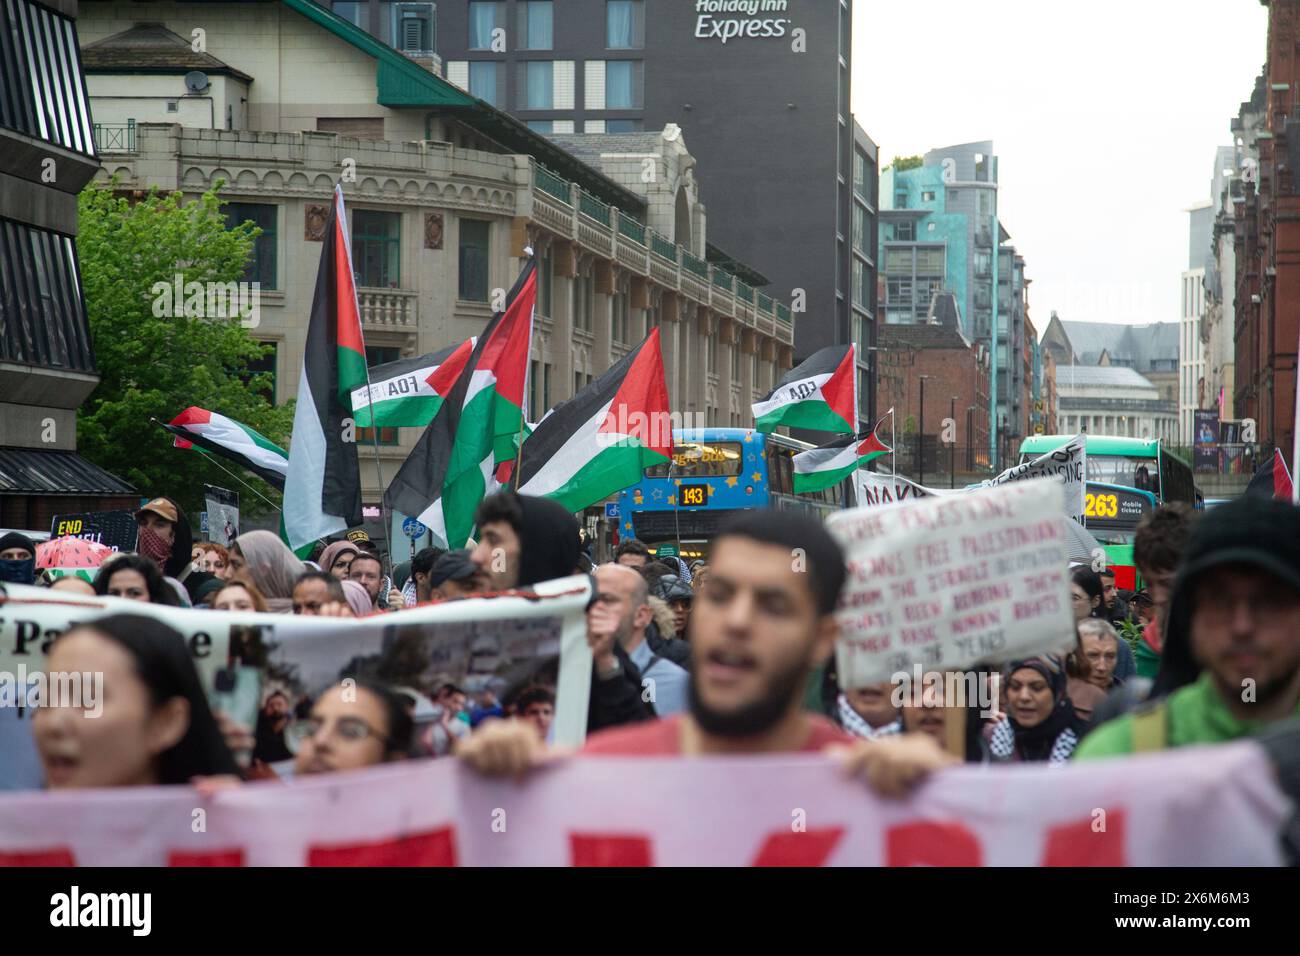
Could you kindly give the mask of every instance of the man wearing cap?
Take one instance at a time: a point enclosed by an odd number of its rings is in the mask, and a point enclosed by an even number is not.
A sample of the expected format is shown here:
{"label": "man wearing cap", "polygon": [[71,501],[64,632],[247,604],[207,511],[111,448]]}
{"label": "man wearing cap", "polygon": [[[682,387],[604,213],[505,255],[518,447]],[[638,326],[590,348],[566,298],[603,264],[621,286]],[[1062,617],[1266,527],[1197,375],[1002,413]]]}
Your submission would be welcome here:
{"label": "man wearing cap", "polygon": [[35,583],[35,544],[26,536],[17,532],[11,532],[0,538],[0,582],[31,585]]}
{"label": "man wearing cap", "polygon": [[447,600],[469,596],[478,590],[478,568],[470,559],[470,549],[458,549],[444,553],[434,562],[428,578],[430,593],[434,599]]}
{"label": "man wearing cap", "polygon": [[1275,500],[1241,498],[1206,513],[1192,530],[1172,587],[1164,619],[1163,652],[1151,702],[1130,714],[1105,723],[1084,739],[1074,757],[1084,759],[1227,741],[1254,735],[1270,724],[1300,715],[1300,508]]}
{"label": "man wearing cap", "polygon": [[158,497],[151,500],[138,511],[135,516],[138,528],[137,552],[157,564],[165,576],[179,578],[187,569],[191,560],[192,537],[188,522],[183,511],[174,500],[164,497]]}

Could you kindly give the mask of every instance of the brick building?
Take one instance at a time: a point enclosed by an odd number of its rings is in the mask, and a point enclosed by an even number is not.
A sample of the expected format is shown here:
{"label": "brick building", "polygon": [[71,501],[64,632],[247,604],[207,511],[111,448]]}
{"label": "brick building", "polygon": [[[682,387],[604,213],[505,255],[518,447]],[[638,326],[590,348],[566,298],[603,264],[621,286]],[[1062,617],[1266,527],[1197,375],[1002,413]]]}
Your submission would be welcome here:
{"label": "brick building", "polygon": [[[894,430],[899,470],[920,478],[928,474],[935,480],[952,469],[961,474],[989,468],[989,354],[986,348],[969,340],[961,329],[955,296],[944,292],[933,295],[927,323],[879,325],[880,345],[876,400],[882,414],[891,407],[895,410]],[[918,448],[924,448],[924,460],[918,460]]]}
{"label": "brick building", "polygon": [[1300,75],[1297,45],[1300,41],[1300,0],[1261,0],[1269,9],[1267,60],[1263,78],[1231,127],[1243,151],[1242,190],[1234,197],[1236,304],[1236,375],[1234,401],[1236,417],[1256,420],[1258,440],[1266,453],[1275,445],[1290,457],[1294,438],[1297,350],[1300,333],[1300,202],[1294,170],[1300,159],[1300,134],[1289,136],[1289,126],[1300,122],[1295,110],[1300,104],[1295,92]]}

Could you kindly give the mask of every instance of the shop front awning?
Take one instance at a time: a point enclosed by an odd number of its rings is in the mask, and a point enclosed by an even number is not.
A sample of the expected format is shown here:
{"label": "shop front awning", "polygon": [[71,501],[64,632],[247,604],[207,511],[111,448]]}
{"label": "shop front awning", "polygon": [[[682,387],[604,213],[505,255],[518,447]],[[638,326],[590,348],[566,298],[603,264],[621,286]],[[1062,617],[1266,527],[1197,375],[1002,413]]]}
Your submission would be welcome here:
{"label": "shop front awning", "polygon": [[0,447],[0,495],[93,495],[104,496],[137,494],[136,490],[121,479],[87,460],[75,452],[24,448]]}

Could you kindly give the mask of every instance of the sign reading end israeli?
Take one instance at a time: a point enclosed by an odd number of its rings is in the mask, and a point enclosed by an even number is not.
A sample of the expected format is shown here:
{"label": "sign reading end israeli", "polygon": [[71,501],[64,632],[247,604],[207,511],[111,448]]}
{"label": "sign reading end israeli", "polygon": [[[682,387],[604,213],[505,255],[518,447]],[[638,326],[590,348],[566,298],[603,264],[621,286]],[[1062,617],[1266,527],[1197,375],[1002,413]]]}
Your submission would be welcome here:
{"label": "sign reading end israeli", "polygon": [[842,687],[853,688],[889,680],[898,673],[954,671],[1062,650],[1074,641],[1068,586],[1066,539],[1061,517],[1063,491],[1059,480],[1017,481],[960,495],[927,498],[887,508],[863,507],[832,515],[826,526],[845,549],[848,577],[837,614],[841,630],[836,657]]}

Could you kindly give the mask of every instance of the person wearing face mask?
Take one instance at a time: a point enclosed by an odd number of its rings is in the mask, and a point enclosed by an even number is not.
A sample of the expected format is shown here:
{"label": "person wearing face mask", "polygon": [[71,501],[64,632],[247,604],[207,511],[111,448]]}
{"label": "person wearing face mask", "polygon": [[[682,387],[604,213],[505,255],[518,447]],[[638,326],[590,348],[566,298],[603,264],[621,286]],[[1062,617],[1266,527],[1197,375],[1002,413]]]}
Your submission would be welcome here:
{"label": "person wearing face mask", "polygon": [[0,583],[8,582],[17,584],[34,585],[36,580],[35,559],[36,547],[29,538],[17,532],[11,532],[0,538]]}
{"label": "person wearing face mask", "polygon": [[1069,760],[1082,737],[1084,725],[1075,712],[1067,691],[1068,677],[1061,660],[1051,655],[1013,662],[1006,669],[1006,704],[1008,713],[993,729],[988,745],[994,761],[1029,761],[1062,764]]}
{"label": "person wearing face mask", "polygon": [[113,689],[98,702],[99,715],[90,719],[96,708],[44,706],[33,711],[32,730],[48,789],[60,789],[189,784],[195,777],[235,775],[238,771],[222,737],[182,635],[161,622],[140,615],[118,614],[74,627],[53,641],[47,660],[50,672],[103,674],[103,686]]}
{"label": "person wearing face mask", "polygon": [[174,500],[164,497],[159,497],[152,500],[135,513],[138,535],[137,551],[157,564],[164,575],[182,580],[192,560],[192,535],[185,513]]}

